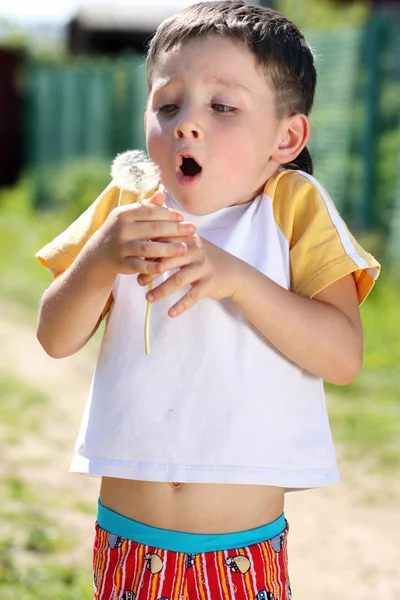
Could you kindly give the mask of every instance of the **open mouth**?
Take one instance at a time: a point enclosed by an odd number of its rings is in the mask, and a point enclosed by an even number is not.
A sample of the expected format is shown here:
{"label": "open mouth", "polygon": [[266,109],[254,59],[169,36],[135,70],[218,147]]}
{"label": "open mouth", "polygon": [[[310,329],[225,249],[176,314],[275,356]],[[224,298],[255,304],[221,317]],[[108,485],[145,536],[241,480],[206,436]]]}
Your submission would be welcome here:
{"label": "open mouth", "polygon": [[182,156],[182,162],[179,168],[182,173],[185,177],[194,177],[202,171],[202,167],[191,157],[187,156]]}

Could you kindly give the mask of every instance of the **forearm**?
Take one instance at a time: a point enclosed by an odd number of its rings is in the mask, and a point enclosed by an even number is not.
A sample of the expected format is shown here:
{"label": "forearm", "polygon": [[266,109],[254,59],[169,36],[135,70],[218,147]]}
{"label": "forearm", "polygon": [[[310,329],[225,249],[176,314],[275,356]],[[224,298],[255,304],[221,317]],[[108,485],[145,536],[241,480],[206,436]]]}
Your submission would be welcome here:
{"label": "forearm", "polygon": [[332,383],[342,385],[351,381],[360,369],[362,361],[362,335],[349,319],[335,306],[318,300],[301,297],[283,288],[244,262],[240,269],[237,288],[232,300],[247,318],[272,345],[289,359],[307,371]]}
{"label": "forearm", "polygon": [[89,241],[85,247],[68,270],[55,280],[45,292],[42,298],[39,313],[37,332],[38,339],[46,352],[54,358],[62,358],[73,354],[83,347],[96,331],[102,312],[111,292],[115,274],[106,271],[97,264],[95,252],[95,245]]}

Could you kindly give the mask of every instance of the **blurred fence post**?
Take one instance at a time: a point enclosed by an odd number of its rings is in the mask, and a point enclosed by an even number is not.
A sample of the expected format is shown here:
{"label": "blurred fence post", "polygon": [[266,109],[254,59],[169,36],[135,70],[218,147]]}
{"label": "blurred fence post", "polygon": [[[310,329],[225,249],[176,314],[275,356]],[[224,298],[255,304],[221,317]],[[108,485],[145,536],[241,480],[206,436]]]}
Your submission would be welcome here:
{"label": "blurred fence post", "polygon": [[387,220],[388,221],[387,258],[389,267],[398,273],[400,269],[400,108],[400,64],[399,60],[400,50],[400,18],[390,24],[390,33],[388,46],[389,52],[389,60],[385,60],[385,66],[388,74],[388,78],[394,82],[394,97],[396,98],[393,113],[393,126],[395,131],[392,144],[394,151],[393,161],[396,167],[392,171],[394,178]]}
{"label": "blurred fence post", "polygon": [[119,70],[120,80],[119,92],[115,97],[116,121],[118,125],[118,130],[114,150],[116,152],[120,152],[127,149],[134,148],[145,149],[146,145],[144,126],[144,113],[146,109],[147,89],[147,79],[142,57],[138,55],[132,54],[120,58],[115,63]]}
{"label": "blurred fence post", "polygon": [[362,202],[358,227],[363,230],[373,228],[375,215],[374,206],[374,201],[377,189],[378,169],[378,153],[380,122],[380,96],[382,79],[381,56],[382,45],[385,27],[385,18],[375,16],[366,24],[364,41],[365,45],[366,89],[365,111],[366,111],[363,151],[363,158],[364,168]]}
{"label": "blurred fence post", "polygon": [[[393,208],[389,217],[390,222],[389,225],[389,234],[387,255],[389,267],[398,270],[400,267],[400,147],[398,153],[398,158],[397,162],[398,168],[397,184]],[[399,133],[400,131],[400,118],[399,120]]]}
{"label": "blurred fence post", "polygon": [[[358,183],[356,202],[353,198],[351,207],[349,189],[351,182],[353,158],[354,117],[353,112],[355,103],[360,107],[359,113],[363,116],[363,109],[365,105],[365,90],[360,98],[356,97],[359,87],[360,60],[363,47],[364,31],[361,27],[352,27],[326,33],[316,30],[308,32],[307,38],[315,52],[318,75],[318,82],[314,106],[311,116],[311,127],[312,133],[308,145],[315,162],[316,177],[329,192],[338,208],[353,227],[358,220],[359,204],[358,199],[362,182]],[[348,213],[358,212],[356,216]]]}

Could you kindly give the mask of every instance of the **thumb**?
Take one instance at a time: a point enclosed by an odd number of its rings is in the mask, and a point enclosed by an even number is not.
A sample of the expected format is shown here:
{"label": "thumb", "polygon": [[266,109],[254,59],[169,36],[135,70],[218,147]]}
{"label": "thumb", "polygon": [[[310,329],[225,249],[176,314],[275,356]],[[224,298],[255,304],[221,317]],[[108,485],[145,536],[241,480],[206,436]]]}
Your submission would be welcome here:
{"label": "thumb", "polygon": [[165,194],[164,192],[159,190],[149,199],[146,201],[149,203],[154,204],[158,206],[163,206],[165,202]]}

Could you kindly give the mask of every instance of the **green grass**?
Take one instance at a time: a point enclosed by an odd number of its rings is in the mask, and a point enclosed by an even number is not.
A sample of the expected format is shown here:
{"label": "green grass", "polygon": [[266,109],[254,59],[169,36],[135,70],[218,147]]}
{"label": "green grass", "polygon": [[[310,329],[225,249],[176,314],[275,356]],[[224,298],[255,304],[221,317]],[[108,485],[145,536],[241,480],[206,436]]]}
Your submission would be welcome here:
{"label": "green grass", "polygon": [[0,297],[17,302],[32,311],[36,310],[41,295],[52,280],[50,273],[42,266],[34,256],[36,252],[65,228],[67,224],[66,217],[56,212],[48,212],[38,213],[31,207],[31,185],[27,180],[15,188],[0,191]]}
{"label": "green grass", "polygon": [[[82,600],[91,598],[91,583],[89,570],[77,564],[66,565],[59,561],[57,555],[60,551],[65,550],[66,541],[65,533],[60,530],[48,519],[31,511],[29,515],[22,514],[23,519],[18,519],[13,530],[7,534],[2,533],[0,537],[0,596],[2,600],[67,600]],[[8,514],[1,509],[0,514],[1,518],[7,518]]]}
{"label": "green grass", "polygon": [[47,396],[41,391],[33,388],[27,385],[14,374],[0,373],[0,402],[1,408],[0,427],[3,429],[13,429],[17,426],[21,434],[23,431],[36,432],[39,430],[41,423],[41,411],[48,402]]}
{"label": "green grass", "polygon": [[[71,558],[73,550],[81,543],[79,531],[65,531],[48,513],[57,510],[58,499],[44,490],[35,488],[19,477],[17,470],[5,461],[0,488],[0,600],[83,600],[93,597],[90,563],[81,564]],[[0,298],[11,304],[23,307],[31,318],[36,312],[40,296],[53,278],[34,256],[35,252],[67,226],[68,218],[57,212],[47,212],[37,213],[31,206],[31,190],[29,182],[25,181],[17,188],[0,192]],[[0,373],[0,446],[7,447],[29,442],[42,435],[42,418],[49,405],[49,399],[42,391],[31,387],[13,373]],[[76,506],[77,513],[90,510],[82,504]]]}
{"label": "green grass", "polygon": [[[63,165],[46,167],[41,174],[37,172],[27,172],[18,185],[12,188],[0,190],[0,297],[16,300],[30,309],[35,309],[44,290],[52,280],[50,273],[38,262],[34,254],[61,232],[96,199],[97,195],[109,184],[109,161],[92,159],[84,161],[79,160]],[[34,198],[49,209],[37,211],[34,206]]]}
{"label": "green grass", "polygon": [[325,386],[330,397],[329,410],[334,439],[343,444],[346,456],[357,459],[363,456],[379,470],[398,469],[400,465],[400,335],[399,315],[400,281],[397,277],[389,278],[383,276],[377,283],[374,289],[362,308],[362,315],[365,337],[364,365],[362,371],[352,383],[344,387]]}
{"label": "green grass", "polygon": [[18,563],[13,557],[9,557],[8,543],[1,543],[0,548],[0,592],[2,600],[84,600],[92,597],[91,588],[87,581],[87,574],[80,566],[67,567],[55,564],[44,563],[39,567],[22,570],[18,567]]}
{"label": "green grass", "polygon": [[[16,467],[4,460],[0,491],[0,600],[54,600],[55,598],[63,600],[89,599],[91,595],[91,580],[90,565],[71,564],[71,560],[66,559],[71,551],[79,544],[79,532],[65,531],[48,513],[52,499],[49,499],[49,491],[37,489],[20,477]],[[41,435],[40,424],[48,403],[46,396],[39,391],[30,387],[13,375],[4,374],[0,375],[0,403],[1,407],[0,432],[0,441],[2,445],[9,444],[10,437],[15,445],[22,441],[26,442]]]}

